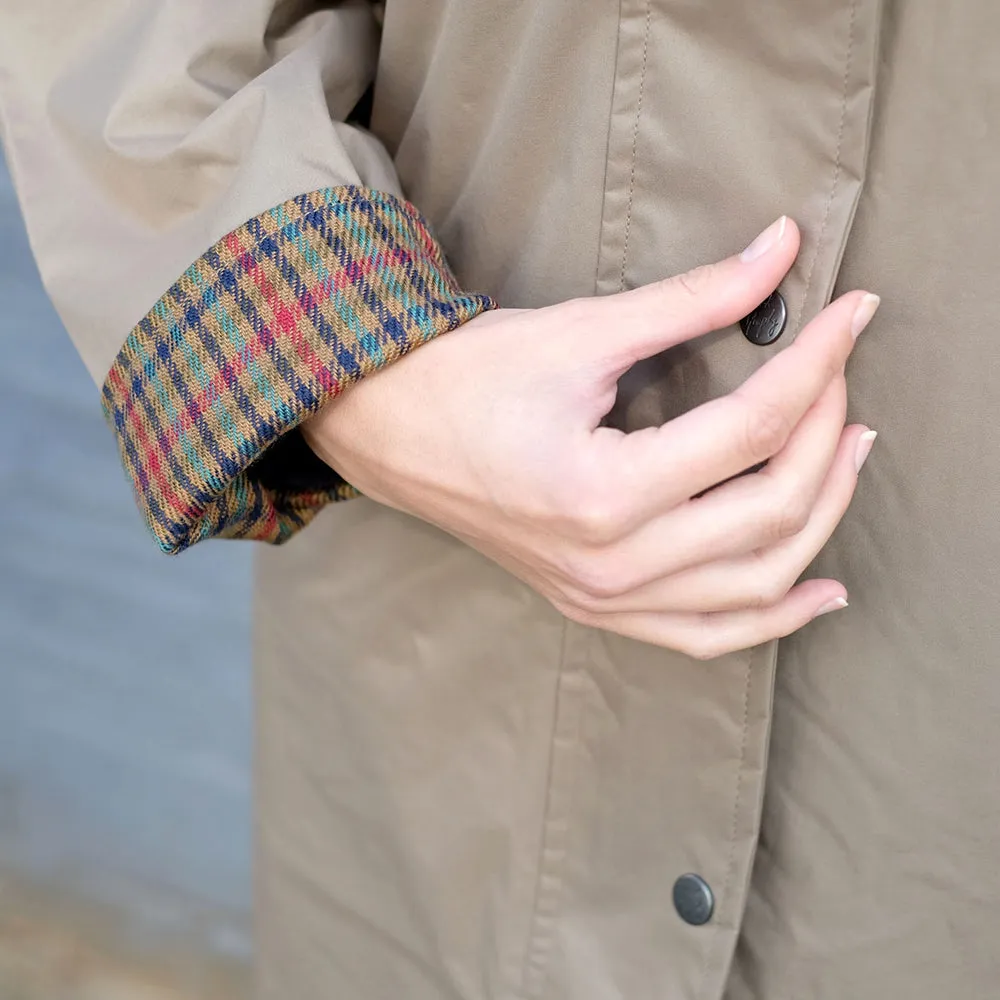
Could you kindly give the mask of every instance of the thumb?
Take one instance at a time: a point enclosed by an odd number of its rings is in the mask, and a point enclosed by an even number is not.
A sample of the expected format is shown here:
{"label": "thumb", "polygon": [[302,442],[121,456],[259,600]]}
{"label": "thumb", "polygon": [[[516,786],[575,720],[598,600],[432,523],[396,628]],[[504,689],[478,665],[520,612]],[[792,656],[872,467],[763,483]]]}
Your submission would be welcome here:
{"label": "thumb", "polygon": [[740,254],[636,289],[595,300],[596,324],[595,350],[616,374],[621,374],[641,359],[652,356],[677,344],[738,322],[773,292],[790,267],[799,249],[800,233],[793,219],[783,216],[766,229]]}

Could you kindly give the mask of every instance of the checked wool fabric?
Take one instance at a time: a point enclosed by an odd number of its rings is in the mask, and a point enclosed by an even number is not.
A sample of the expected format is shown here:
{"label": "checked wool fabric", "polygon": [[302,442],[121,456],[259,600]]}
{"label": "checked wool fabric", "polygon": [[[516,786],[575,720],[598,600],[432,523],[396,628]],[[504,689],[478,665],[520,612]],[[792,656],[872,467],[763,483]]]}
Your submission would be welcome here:
{"label": "checked wool fabric", "polygon": [[281,543],[307,523],[325,503],[357,495],[348,484],[319,491],[282,490],[254,479],[254,462],[281,437],[353,383],[437,335],[453,329],[496,304],[488,296],[462,293],[423,217],[410,204],[391,195],[359,187],[337,187],[298,196],[261,214],[221,239],[190,266],[131,332],[103,383],[103,406],[145,517],[162,550],[174,553],[208,537],[238,537]]}

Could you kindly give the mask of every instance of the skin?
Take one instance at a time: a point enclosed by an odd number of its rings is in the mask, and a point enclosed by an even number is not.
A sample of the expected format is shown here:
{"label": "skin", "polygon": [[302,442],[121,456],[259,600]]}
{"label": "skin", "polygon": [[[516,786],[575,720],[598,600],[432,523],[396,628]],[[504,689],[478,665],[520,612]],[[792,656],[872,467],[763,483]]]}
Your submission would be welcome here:
{"label": "skin", "polygon": [[[739,256],[619,295],[570,301],[544,309],[489,312],[411,353],[338,397],[302,428],[315,452],[370,498],[438,525],[510,571],[575,621],[707,659],[791,633],[821,613],[846,606],[846,589],[834,579],[796,581],[830,537],[849,504],[873,436],[864,425],[846,425],[845,363],[879,300],[863,291],[851,291],[829,305],[784,349],[730,395],[700,406],[661,426],[627,434],[599,425],[615,400],[617,381],[636,361],[737,321],[775,289],[799,251],[799,232],[791,220],[779,220]],[[762,471],[730,479],[766,460]]]}

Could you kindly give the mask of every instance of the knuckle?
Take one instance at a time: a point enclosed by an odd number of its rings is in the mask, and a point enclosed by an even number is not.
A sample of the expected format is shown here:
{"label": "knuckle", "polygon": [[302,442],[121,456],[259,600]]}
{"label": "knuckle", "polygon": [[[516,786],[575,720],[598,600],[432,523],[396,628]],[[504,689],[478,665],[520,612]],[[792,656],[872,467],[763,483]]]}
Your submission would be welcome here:
{"label": "knuckle", "polygon": [[708,633],[689,639],[679,647],[679,651],[691,658],[703,662],[715,659],[727,652],[721,643]]}
{"label": "knuckle", "polygon": [[787,441],[793,429],[790,417],[779,403],[765,400],[760,400],[752,403],[744,403],[744,438],[747,452],[754,461],[761,461],[771,457],[781,450]]}
{"label": "knuckle", "polygon": [[772,515],[770,524],[773,537],[777,540],[786,540],[799,534],[807,526],[811,512],[807,499],[794,493],[776,506]]}
{"label": "knuckle", "polygon": [[581,555],[570,557],[562,568],[563,574],[578,593],[574,600],[586,610],[597,612],[599,602],[615,598],[627,592],[629,588],[623,574],[607,559],[595,553],[586,553]]}
{"label": "knuckle", "polygon": [[603,490],[595,490],[583,499],[577,499],[571,517],[572,534],[579,540],[587,544],[600,546],[609,544],[617,540],[622,533],[625,523],[625,510],[621,499],[613,493]]}
{"label": "knuckle", "polygon": [[769,579],[765,578],[755,585],[752,592],[749,596],[748,606],[756,610],[763,610],[771,607],[780,602],[790,589],[782,578],[773,577]]}
{"label": "knuckle", "polygon": [[716,659],[724,654],[727,651],[719,647],[707,644],[697,648],[693,654],[693,658],[702,662],[707,662]]}
{"label": "knuckle", "polygon": [[677,291],[691,298],[699,298],[704,294],[713,274],[713,269],[711,265],[706,265],[674,276],[665,282],[665,291]]}

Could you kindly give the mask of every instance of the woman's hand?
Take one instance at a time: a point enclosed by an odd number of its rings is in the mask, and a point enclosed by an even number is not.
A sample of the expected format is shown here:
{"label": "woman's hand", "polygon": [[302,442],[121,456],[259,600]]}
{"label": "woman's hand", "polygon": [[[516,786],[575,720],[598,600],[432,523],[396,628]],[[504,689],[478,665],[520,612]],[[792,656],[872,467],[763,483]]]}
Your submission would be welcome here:
{"label": "woman's hand", "polygon": [[[845,362],[879,301],[862,291],[847,293],[817,316],[791,344],[730,395],[698,407],[659,427],[626,434],[599,425],[615,400],[617,381],[636,361],[738,320],[774,290],[799,248],[797,227],[781,219],[740,256],[620,295],[572,301],[544,309],[489,312],[413,352],[336,399],[302,428],[313,450],[368,497],[436,524],[474,547],[529,584],[572,620],[706,658],[788,634],[823,612],[845,606],[845,589],[833,579],[794,583],[828,539],[847,508],[874,434],[862,426],[844,426],[846,406]],[[766,460],[762,471],[731,479]]]}

